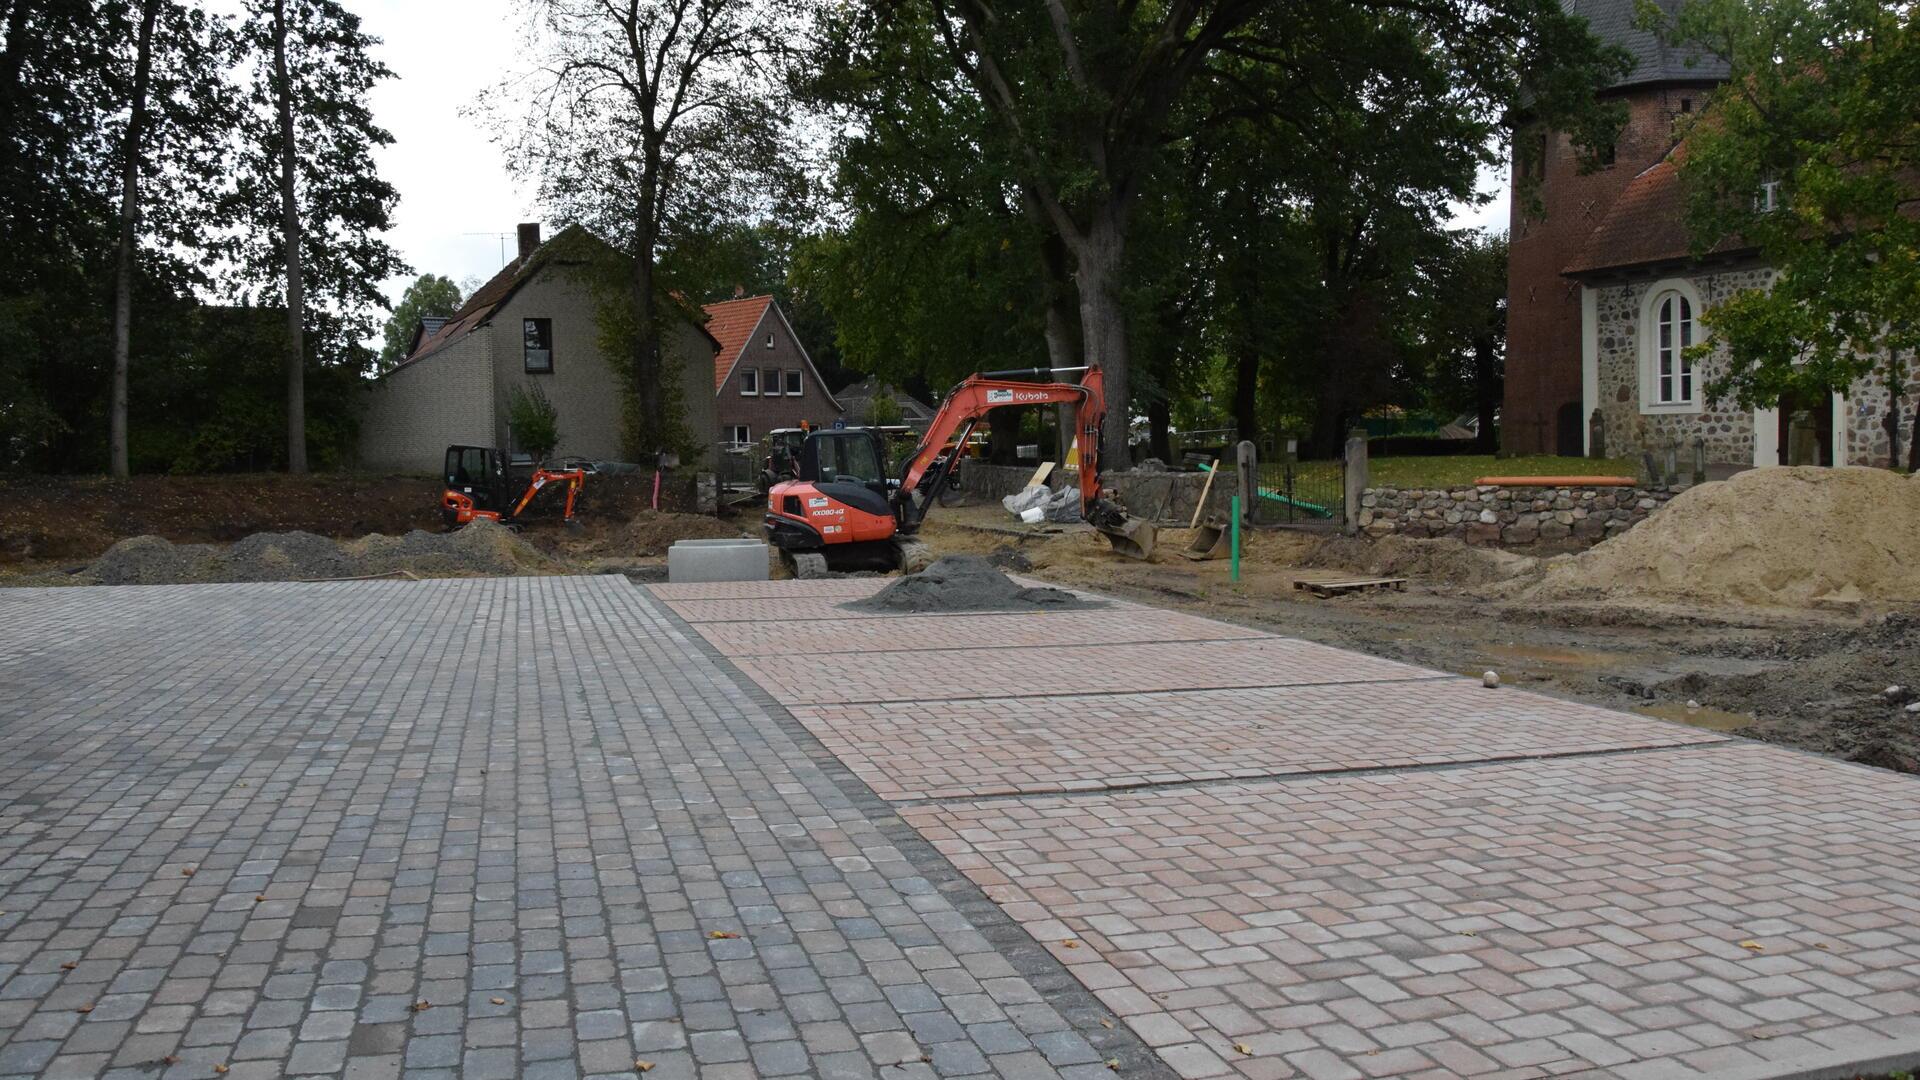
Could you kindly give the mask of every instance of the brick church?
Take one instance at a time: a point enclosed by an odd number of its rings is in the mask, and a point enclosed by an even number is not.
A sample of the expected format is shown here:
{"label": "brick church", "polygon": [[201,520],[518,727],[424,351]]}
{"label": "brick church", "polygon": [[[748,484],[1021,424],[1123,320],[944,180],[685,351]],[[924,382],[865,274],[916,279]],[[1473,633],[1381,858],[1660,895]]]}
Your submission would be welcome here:
{"label": "brick church", "polygon": [[[1569,11],[1584,16],[1595,34],[1630,51],[1636,66],[1607,93],[1625,104],[1630,117],[1606,165],[1585,174],[1567,136],[1525,126],[1515,134],[1514,177],[1537,182],[1538,206],[1530,212],[1516,191],[1510,233],[1508,358],[1501,442],[1510,452],[1590,454],[1596,422],[1609,457],[1677,449],[1685,461],[1697,445],[1715,472],[1782,464],[1889,464],[1889,443],[1883,423],[1891,403],[1885,385],[1868,379],[1819,400],[1785,400],[1752,410],[1708,399],[1704,389],[1724,368],[1724,352],[1692,357],[1687,346],[1712,340],[1702,315],[1742,289],[1769,288],[1774,274],[1754,250],[1733,239],[1700,256],[1691,251],[1679,165],[1686,146],[1676,141],[1676,122],[1704,107],[1711,91],[1728,77],[1725,63],[1668,46],[1635,25],[1634,0],[1561,0]],[[1902,392],[1902,446],[1910,445],[1919,377]],[[1769,206],[1777,192],[1758,191],[1755,205]],[[1658,0],[1669,12],[1684,0]]]}

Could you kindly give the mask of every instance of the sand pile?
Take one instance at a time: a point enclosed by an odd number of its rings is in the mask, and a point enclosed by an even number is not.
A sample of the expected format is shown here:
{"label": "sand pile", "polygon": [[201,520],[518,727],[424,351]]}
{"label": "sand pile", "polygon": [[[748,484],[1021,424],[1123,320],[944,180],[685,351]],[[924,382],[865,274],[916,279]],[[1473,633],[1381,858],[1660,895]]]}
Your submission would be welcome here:
{"label": "sand pile", "polygon": [[1551,562],[1543,579],[1522,594],[1530,598],[1659,599],[1697,602],[1797,606],[1820,600],[1920,601],[1920,484],[1884,469],[1795,467],[1758,469],[1684,491],[1644,523],[1581,554]]}
{"label": "sand pile", "polygon": [[843,605],[850,609],[896,613],[930,613],[1032,609],[1037,608],[1064,609],[1100,606],[1058,588],[1024,587],[1011,580],[984,557],[967,555],[943,557],[921,572],[900,577],[869,598]]}
{"label": "sand pile", "polygon": [[1301,565],[1347,570],[1374,575],[1400,576],[1453,585],[1479,585],[1505,581],[1537,572],[1542,563],[1538,558],[1494,548],[1470,546],[1455,538],[1419,538],[1391,535],[1376,540],[1339,536],[1329,538],[1301,560]]}
{"label": "sand pile", "polygon": [[121,541],[76,576],[75,581],[114,585],[298,580],[379,575],[405,571],[421,576],[488,576],[551,571],[557,567],[503,526],[481,520],[452,533],[429,533],[418,529],[398,538],[376,534],[340,543],[308,532],[256,533],[226,548],[202,544],[175,545],[157,536],[140,536]]}

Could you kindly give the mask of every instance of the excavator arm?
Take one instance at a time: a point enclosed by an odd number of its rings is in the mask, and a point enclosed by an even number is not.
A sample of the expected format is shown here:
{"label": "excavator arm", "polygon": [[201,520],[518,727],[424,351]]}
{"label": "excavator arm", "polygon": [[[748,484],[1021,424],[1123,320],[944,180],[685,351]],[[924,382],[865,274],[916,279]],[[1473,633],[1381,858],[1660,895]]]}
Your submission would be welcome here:
{"label": "excavator arm", "polygon": [[996,372],[971,375],[949,393],[904,467],[895,498],[895,517],[902,532],[915,531],[975,430],[994,408],[1068,403],[1076,406],[1079,485],[1082,517],[1109,538],[1116,551],[1137,558],[1148,558],[1153,547],[1153,524],[1131,517],[1121,507],[1101,497],[1099,456],[1102,428],[1107,411],[1102,370],[1096,367],[1087,369],[1080,383],[1023,381],[1009,376],[1061,373],[1055,370]]}

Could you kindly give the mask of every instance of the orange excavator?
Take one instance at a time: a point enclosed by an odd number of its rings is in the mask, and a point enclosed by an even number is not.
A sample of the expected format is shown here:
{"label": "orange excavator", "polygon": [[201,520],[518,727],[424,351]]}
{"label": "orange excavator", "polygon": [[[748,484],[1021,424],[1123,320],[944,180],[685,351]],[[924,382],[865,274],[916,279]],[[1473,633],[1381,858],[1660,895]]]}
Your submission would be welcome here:
{"label": "orange excavator", "polygon": [[576,500],[585,482],[586,468],[578,465],[552,470],[534,465],[523,490],[517,490],[518,475],[510,468],[509,455],[497,448],[453,444],[447,448],[441,509],[446,528],[451,531],[478,518],[513,525],[543,490],[564,491],[562,521],[573,526]]}
{"label": "orange excavator", "polygon": [[[949,393],[897,478],[887,477],[885,440],[876,430],[860,428],[810,431],[800,451],[796,477],[774,485],[769,492],[764,524],[765,534],[800,579],[820,576],[830,570],[891,569],[914,573],[932,562],[931,553],[915,536],[928,509],[947,486],[958,483],[957,462],[975,428],[996,408],[1068,403],[1076,406],[1081,428],[1076,437],[1082,518],[1107,537],[1116,552],[1135,558],[1149,558],[1156,533],[1152,523],[1133,517],[1100,491],[1098,460],[1101,430],[1107,413],[1100,368],[994,372],[971,375]],[[1075,372],[1085,372],[1079,383],[1026,381],[1025,377]]]}

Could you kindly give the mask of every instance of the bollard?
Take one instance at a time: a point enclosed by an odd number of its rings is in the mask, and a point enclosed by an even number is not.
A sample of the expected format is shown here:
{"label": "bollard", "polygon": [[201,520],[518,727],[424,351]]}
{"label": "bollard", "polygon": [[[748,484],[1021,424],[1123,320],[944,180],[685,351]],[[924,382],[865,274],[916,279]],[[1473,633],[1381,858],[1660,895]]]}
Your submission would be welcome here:
{"label": "bollard", "polygon": [[1240,536],[1241,532],[1240,509],[1240,496],[1234,495],[1231,501],[1231,581],[1238,583],[1240,579],[1240,561],[1241,551]]}

